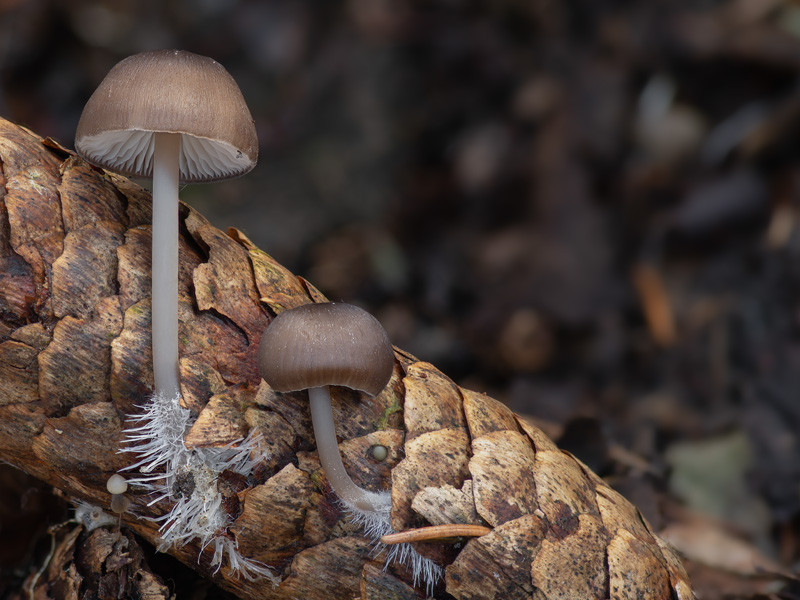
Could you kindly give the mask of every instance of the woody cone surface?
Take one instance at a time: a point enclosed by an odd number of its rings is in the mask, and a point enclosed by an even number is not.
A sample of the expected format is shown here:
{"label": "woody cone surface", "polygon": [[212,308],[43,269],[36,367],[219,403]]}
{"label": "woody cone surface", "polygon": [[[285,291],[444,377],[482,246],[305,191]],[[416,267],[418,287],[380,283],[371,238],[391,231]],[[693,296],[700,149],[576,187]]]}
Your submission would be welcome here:
{"label": "woody cone surface", "polygon": [[[433,541],[417,545],[418,552],[448,566],[433,596],[463,599],[694,598],[679,558],[655,534],[636,509],[573,456],[558,449],[550,439],[491,398],[458,387],[433,366],[398,352],[393,379],[376,398],[361,398],[354,413],[352,392],[333,396],[334,409],[344,462],[357,483],[371,489],[392,489],[394,530],[451,522],[487,525],[494,531],[461,545]],[[131,459],[117,453],[125,420],[150,394],[149,269],[149,196],[123,177],[97,171],[67,152],[4,120],[0,124],[0,261],[0,306],[3,334],[0,346],[0,458],[61,489],[67,496],[107,507],[106,479]],[[303,403],[288,401],[259,380],[256,356],[258,341],[271,313],[325,298],[311,286],[286,270],[235,230],[223,234],[185,205],[180,213],[186,235],[181,248],[181,376],[186,404],[197,418],[186,439],[190,447],[222,446],[254,430],[262,433],[272,456],[247,483],[226,492],[232,523],[225,534],[235,538],[243,555],[271,566],[282,581],[277,587],[232,576],[226,567],[213,576],[209,556],[192,543],[170,553],[242,598],[288,599],[419,598],[402,566],[384,571],[382,557],[340,511],[324,484],[314,452],[310,418]],[[59,568],[46,571],[37,582],[37,594],[55,594],[71,571],[62,555]],[[126,514],[123,523],[151,542],[158,536],[155,524]],[[163,514],[165,503],[147,508],[147,498],[132,493],[133,511],[142,516]],[[376,443],[389,448],[389,458],[381,464],[368,459],[367,449]]]}

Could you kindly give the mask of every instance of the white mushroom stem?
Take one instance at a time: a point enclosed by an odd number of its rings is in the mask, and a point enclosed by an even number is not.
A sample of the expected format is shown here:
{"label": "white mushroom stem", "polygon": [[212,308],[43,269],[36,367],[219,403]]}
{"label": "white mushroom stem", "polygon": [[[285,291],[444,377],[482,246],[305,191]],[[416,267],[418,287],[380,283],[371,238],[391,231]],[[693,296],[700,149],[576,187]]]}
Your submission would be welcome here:
{"label": "white mushroom stem", "polygon": [[152,256],[152,343],[154,386],[154,394],[172,398],[179,396],[178,353],[178,259],[179,167],[181,140],[180,134],[154,133]]}
{"label": "white mushroom stem", "polygon": [[355,484],[345,470],[340,454],[335,431],[329,388],[325,387],[308,388],[312,420],[319,458],[327,479],[336,495],[350,507],[361,511],[372,512],[386,511],[390,506],[385,495],[365,490]]}

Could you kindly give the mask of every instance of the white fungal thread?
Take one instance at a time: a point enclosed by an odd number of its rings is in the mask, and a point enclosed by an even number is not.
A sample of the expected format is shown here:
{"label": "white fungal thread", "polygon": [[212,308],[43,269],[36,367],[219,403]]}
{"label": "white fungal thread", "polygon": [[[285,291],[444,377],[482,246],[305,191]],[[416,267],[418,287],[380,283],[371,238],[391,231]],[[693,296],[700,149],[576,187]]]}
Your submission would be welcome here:
{"label": "white fungal thread", "polygon": [[[201,552],[207,548],[214,549],[210,565],[218,572],[226,555],[230,571],[252,581],[264,577],[276,585],[281,581],[267,565],[241,555],[236,541],[224,534],[231,518],[222,510],[222,497],[217,488],[217,478],[222,471],[229,470],[247,476],[257,464],[268,457],[260,445],[261,434],[251,435],[220,448],[187,449],[183,437],[193,423],[190,411],[181,407],[178,399],[156,394],[147,405],[137,407],[144,412],[127,418],[134,426],[124,430],[125,436],[120,452],[137,454],[138,461],[122,470],[127,471],[138,470],[140,476],[128,478],[128,484],[145,488],[153,495],[148,507],[166,499],[173,504],[168,513],[152,519],[160,524],[159,552],[174,546],[181,546],[196,538],[200,540]],[[370,511],[361,509],[339,498],[342,509],[354,524],[363,528],[365,536],[373,543],[376,553],[384,551],[386,555],[384,570],[393,562],[403,565],[411,571],[414,587],[423,583],[429,596],[443,575],[443,569],[432,560],[421,555],[408,543],[387,545],[380,542],[381,537],[394,532],[390,522],[391,492],[373,492],[378,510]]]}
{"label": "white fungal thread", "polygon": [[269,457],[261,446],[261,434],[251,435],[219,448],[187,449],[183,437],[193,422],[190,411],[180,406],[179,397],[166,397],[157,393],[147,405],[137,407],[143,410],[142,414],[129,416],[128,421],[136,426],[123,431],[125,437],[120,451],[136,454],[139,460],[123,470],[138,470],[140,476],[128,479],[128,484],[141,486],[155,496],[147,506],[166,500],[172,503],[171,511],[152,520],[160,523],[160,542],[157,550],[163,551],[173,546],[181,546],[196,538],[200,540],[201,552],[208,547],[214,548],[211,566],[219,570],[226,555],[231,572],[252,580],[267,578],[276,586],[280,580],[267,565],[242,556],[235,540],[224,534],[231,521],[222,506],[223,497],[216,486],[219,473],[228,470],[247,476],[259,462]]}
{"label": "white fungal thread", "polygon": [[385,550],[386,556],[384,570],[393,562],[400,563],[412,572],[413,585],[417,588],[420,583],[424,583],[427,595],[432,595],[435,585],[443,577],[443,569],[432,560],[419,554],[410,543],[388,545],[380,542],[382,536],[395,532],[391,524],[390,516],[391,506],[391,492],[372,493],[380,497],[379,502],[372,502],[380,509],[371,511],[361,509],[349,502],[339,499],[340,505],[349,518],[354,524],[363,528],[365,536],[371,540],[377,553]]}
{"label": "white fungal thread", "polygon": [[101,507],[93,505],[87,502],[79,501],[75,508],[75,521],[83,525],[89,533],[100,527],[112,527],[117,525],[118,521],[118,517],[110,515],[104,511]]}

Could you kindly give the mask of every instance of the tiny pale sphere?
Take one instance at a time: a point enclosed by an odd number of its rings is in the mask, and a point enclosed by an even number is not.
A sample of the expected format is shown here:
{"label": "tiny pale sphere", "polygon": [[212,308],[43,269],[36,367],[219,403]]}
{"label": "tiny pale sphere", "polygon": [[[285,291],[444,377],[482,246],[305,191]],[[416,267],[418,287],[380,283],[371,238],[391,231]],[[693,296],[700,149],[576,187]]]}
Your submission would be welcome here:
{"label": "tiny pale sphere", "polygon": [[371,448],[372,455],[375,460],[379,461],[383,461],[387,459],[388,455],[388,447],[381,445],[376,445]]}
{"label": "tiny pale sphere", "polygon": [[108,479],[107,484],[107,490],[112,494],[122,494],[126,492],[128,487],[127,480],[126,482],[125,478],[118,474],[114,474]]}

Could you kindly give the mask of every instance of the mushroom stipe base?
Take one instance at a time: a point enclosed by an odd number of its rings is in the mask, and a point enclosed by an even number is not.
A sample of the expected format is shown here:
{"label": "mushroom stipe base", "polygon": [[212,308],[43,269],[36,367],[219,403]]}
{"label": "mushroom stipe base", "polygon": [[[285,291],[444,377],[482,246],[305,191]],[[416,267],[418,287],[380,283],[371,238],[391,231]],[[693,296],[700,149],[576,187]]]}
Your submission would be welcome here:
{"label": "mushroom stipe base", "polygon": [[[183,438],[193,422],[190,411],[180,406],[179,397],[156,394],[148,404],[138,407],[143,410],[139,415],[129,416],[128,422],[137,425],[124,430],[123,447],[118,451],[136,454],[139,460],[123,470],[138,470],[140,476],[128,479],[128,484],[138,487],[151,495],[150,506],[166,501],[169,505],[169,511],[151,520],[160,524],[159,530],[162,540],[159,550],[163,551],[172,546],[182,546],[197,538],[202,549],[211,548],[214,552],[210,563],[218,571],[226,557],[230,571],[251,580],[267,578],[276,586],[280,580],[267,565],[243,556],[239,551],[237,541],[223,534],[232,521],[223,508],[223,500],[217,485],[219,474],[227,470],[247,476],[260,463],[268,459],[268,455],[262,447],[260,434],[251,435],[220,448],[187,449]],[[191,479],[192,486],[180,486],[179,482]]]}
{"label": "mushroom stipe base", "polygon": [[385,505],[381,510],[366,510],[358,507],[340,498],[338,502],[353,523],[363,528],[365,536],[373,542],[376,552],[385,552],[384,570],[394,563],[403,565],[411,571],[414,587],[423,584],[428,595],[432,594],[435,586],[443,576],[445,570],[432,560],[419,554],[411,544],[403,543],[388,545],[380,541],[383,536],[396,533],[391,524],[391,492],[374,493],[378,497],[375,502]]}
{"label": "mushroom stipe base", "polygon": [[[173,545],[180,546],[198,538],[202,548],[212,548],[213,554],[210,564],[219,571],[226,557],[231,571],[251,580],[267,578],[276,586],[281,580],[266,564],[242,556],[234,540],[221,534],[231,524],[222,507],[222,498],[217,488],[217,478],[222,471],[229,470],[248,476],[258,463],[269,458],[260,445],[261,435],[251,435],[221,448],[187,449],[183,438],[193,422],[190,411],[181,407],[178,396],[154,395],[149,403],[139,407],[143,413],[129,417],[128,422],[136,425],[124,430],[125,437],[120,452],[135,454],[140,459],[123,471],[139,471],[139,476],[127,479],[127,483],[151,494],[150,506],[166,501],[171,505],[166,513],[151,520],[159,523],[162,542],[158,549],[162,552]],[[385,568],[394,563],[402,564],[411,571],[415,586],[423,584],[429,595],[443,575],[443,569],[432,560],[422,556],[409,544],[386,545],[379,541],[382,536],[394,533],[391,523],[391,492],[370,492],[357,488],[361,495],[371,500],[366,509],[339,496],[341,509],[353,523],[363,528],[365,536],[374,543],[376,553],[385,552]],[[177,484],[191,476],[192,488]],[[338,445],[335,454],[341,464]],[[325,401],[330,412],[329,399]]]}

